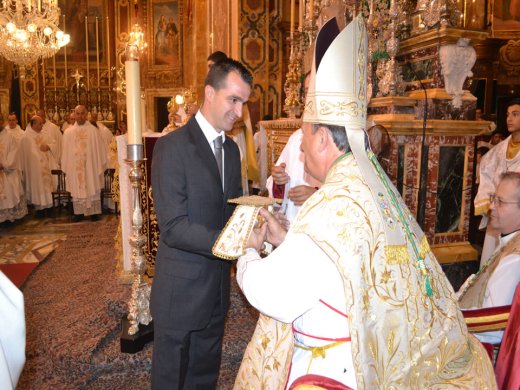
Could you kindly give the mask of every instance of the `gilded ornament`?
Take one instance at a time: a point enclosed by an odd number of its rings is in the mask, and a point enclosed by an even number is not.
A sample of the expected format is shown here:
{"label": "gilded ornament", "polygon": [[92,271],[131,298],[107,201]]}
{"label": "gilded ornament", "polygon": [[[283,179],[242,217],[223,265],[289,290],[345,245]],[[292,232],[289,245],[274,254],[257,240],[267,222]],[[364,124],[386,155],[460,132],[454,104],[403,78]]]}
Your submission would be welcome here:
{"label": "gilded ornament", "polygon": [[358,115],[358,106],[357,102],[346,102],[348,101],[338,102],[334,103],[326,100],[320,100],[320,106],[321,108],[319,112],[320,115],[330,115],[334,114],[337,116],[342,116],[349,115],[354,117]]}
{"label": "gilded ornament", "polygon": [[505,70],[508,76],[518,76],[520,73],[520,40],[509,40],[507,44],[500,48],[500,64]]}

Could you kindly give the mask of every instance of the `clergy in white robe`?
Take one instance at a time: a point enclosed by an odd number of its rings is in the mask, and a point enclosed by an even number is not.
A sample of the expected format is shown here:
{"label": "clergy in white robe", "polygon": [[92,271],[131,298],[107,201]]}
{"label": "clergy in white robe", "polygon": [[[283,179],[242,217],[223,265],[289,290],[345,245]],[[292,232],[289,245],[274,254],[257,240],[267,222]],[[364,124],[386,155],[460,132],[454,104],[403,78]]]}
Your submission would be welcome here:
{"label": "clergy in white robe", "polygon": [[39,109],[36,114],[44,120],[43,131],[45,133],[47,133],[52,141],[50,145],[55,160],[59,165],[61,160],[62,148],[62,133],[59,127],[55,124],[46,118],[45,110]]}
{"label": "clergy in white robe", "polygon": [[25,355],[26,333],[24,309],[24,300],[22,292],[0,271],[0,322],[1,326],[0,337],[0,388],[4,390],[15,390],[17,384],[25,363]]}
{"label": "clergy in white robe", "polygon": [[[271,176],[267,177],[266,186],[270,197],[274,197],[284,199],[280,211],[285,214],[289,222],[293,221],[297,214],[300,207],[306,199],[314,193],[321,183],[304,171],[303,154],[300,148],[302,137],[301,127],[293,133],[289,138],[271,172]],[[306,76],[304,82],[305,95],[308,89],[310,78],[310,71]]]}
{"label": "clergy in white robe", "polygon": [[107,156],[105,144],[99,130],[87,121],[87,112],[85,106],[80,105],[75,108],[76,123],[67,129],[63,136],[63,141],[61,167],[66,174],[66,180],[67,190],[71,192],[73,201],[74,215],[96,216],[101,213],[100,191],[103,187],[104,172],[107,165]]}
{"label": "clergy in white robe", "polygon": [[25,196],[28,204],[33,205],[36,210],[42,210],[52,206],[52,192],[55,188],[51,170],[57,169],[57,164],[49,144],[54,142],[48,135],[42,131],[43,127],[43,121],[39,116],[34,116],[31,120],[20,142],[20,160],[24,178]]}
{"label": "clergy in white robe", "polygon": [[[358,16],[341,32],[335,18],[330,19],[318,34],[309,90],[303,118],[301,147],[306,171],[323,184],[301,207],[286,236],[282,227],[265,209],[260,211],[268,223],[254,229],[245,247],[250,248],[237,261],[237,280],[249,301],[262,312],[253,337],[246,350],[235,384],[235,389],[291,389],[300,385],[339,389],[496,389],[492,364],[480,342],[468,332],[453,290],[428,244],[427,239],[373,153],[366,149],[366,62],[368,47],[367,36],[362,15]],[[277,249],[263,259],[258,254],[266,237]],[[321,109],[336,104],[357,109],[342,111]]]}
{"label": "clergy in white robe", "polygon": [[109,128],[102,123],[98,121],[98,113],[96,112],[91,114],[91,121],[90,119],[91,124],[95,126],[98,130],[103,140],[103,144],[104,144],[106,148],[107,160],[107,168],[114,168],[114,165],[110,156],[110,146],[114,138],[113,134]]}
{"label": "clergy in white robe", "polygon": [[6,126],[6,130],[13,136],[17,143],[18,144],[23,136],[24,132],[19,126],[17,117],[15,113],[10,113],[8,116],[8,123]]}
{"label": "clergy in white robe", "polygon": [[64,117],[64,121],[61,127],[61,130],[62,134],[64,133],[67,128],[71,126],[75,123],[74,114],[72,113],[66,113]]}
{"label": "clergy in white robe", "polygon": [[307,193],[306,199],[322,184],[304,171],[303,154],[300,149],[302,136],[302,130],[298,128],[289,138],[273,169],[273,174],[277,175],[277,170],[284,173],[286,183],[281,185],[276,184],[273,175],[269,176],[266,183],[266,188],[268,189],[270,197],[278,197],[283,199],[281,210],[286,216],[289,221],[293,221],[297,214],[302,202],[297,205],[289,196],[289,192],[292,188],[294,191],[298,190],[302,194]]}
{"label": "clergy in white robe", "polygon": [[27,209],[22,182],[21,168],[18,157],[18,146],[16,141],[12,135],[4,128],[0,127],[0,222],[9,221],[13,221],[24,217],[27,213]]}
{"label": "clergy in white robe", "polygon": [[[507,172],[502,174],[494,195],[490,197],[490,225],[496,228],[500,233],[499,244],[496,250],[476,275],[471,275],[459,291],[461,308],[469,310],[488,308],[511,305],[517,286],[520,281],[520,173],[514,172]],[[503,330],[475,333],[475,335],[482,341],[494,344],[501,344]]]}
{"label": "clergy in white robe", "polygon": [[[489,195],[495,192],[501,174],[508,171],[520,172],[520,97],[512,100],[508,103],[506,124],[511,135],[507,138],[499,143],[483,156],[480,163],[479,181],[480,182],[477,194],[474,201],[475,211],[475,215],[481,215],[483,216],[480,228],[487,228],[488,214],[490,206]],[[486,233],[480,264],[483,266],[498,245],[498,233],[489,228]]]}

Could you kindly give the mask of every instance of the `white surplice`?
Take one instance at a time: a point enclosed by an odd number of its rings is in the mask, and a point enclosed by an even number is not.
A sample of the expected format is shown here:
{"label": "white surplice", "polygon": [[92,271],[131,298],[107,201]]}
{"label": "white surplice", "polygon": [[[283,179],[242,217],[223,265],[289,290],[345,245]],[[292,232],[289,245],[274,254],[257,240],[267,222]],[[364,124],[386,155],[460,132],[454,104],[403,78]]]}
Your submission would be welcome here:
{"label": "white surplice", "polygon": [[18,144],[14,137],[4,129],[0,133],[0,162],[1,166],[0,171],[0,222],[8,221],[13,221],[21,218],[27,214],[27,210],[22,183],[22,179],[21,170],[18,158]]}
{"label": "white surplice", "polygon": [[66,180],[67,190],[71,192],[73,200],[74,214],[94,215],[101,213],[101,209],[100,192],[103,187],[103,178],[107,163],[107,156],[105,144],[99,130],[87,121],[82,126],[77,123],[67,129],[63,136],[61,168],[66,174]]}
{"label": "white surplice", "polygon": [[10,135],[13,136],[17,143],[18,144],[23,136],[24,132],[18,124],[17,124],[15,128],[11,129],[8,124],[7,126],[6,124],[5,128]]}
{"label": "white surplice", "polygon": [[58,165],[61,161],[62,145],[62,133],[59,127],[52,122],[47,119],[43,125],[42,132],[46,133],[52,141],[49,146],[53,154],[54,158]]}
{"label": "white surplice", "polygon": [[[509,171],[520,172],[520,152],[511,159],[507,159],[507,151],[511,136],[499,143],[483,156],[480,163],[480,167],[479,178],[480,182],[474,202],[475,210],[475,215],[483,215],[480,229],[486,228],[488,219],[487,215],[490,207],[489,198],[489,194],[494,194],[502,173]],[[498,237],[493,237],[492,235],[486,234],[483,248],[481,256],[480,266],[481,268],[495,250],[498,244]]]}
{"label": "white surplice", "polygon": [[[347,316],[341,314],[347,311],[342,279],[335,265],[325,253],[306,234],[296,233],[289,233],[283,243],[270,255],[262,260],[254,249],[248,249],[246,254],[237,261],[237,281],[249,302],[261,312],[280,321],[293,324],[295,344],[307,347],[320,347],[329,345],[338,339],[350,337]],[[312,351],[298,347],[294,348],[288,386],[296,379],[307,374],[314,374],[334,379],[354,389],[357,387],[352,359],[351,344],[347,341],[327,349],[323,357],[312,357]]]}
{"label": "white surplice", "polygon": [[[284,199],[281,207],[289,221],[293,221],[301,206],[296,206],[287,196],[289,189],[301,185],[305,185],[313,187],[318,187],[322,184],[305,172],[304,165],[304,159],[303,154],[300,149],[303,134],[301,129],[298,129],[290,136],[276,163],[277,166],[283,163],[287,164],[285,170],[290,178],[289,182],[285,185]],[[266,183],[266,187],[269,192],[269,196],[273,197],[273,186],[274,182],[272,176],[268,176]]]}
{"label": "white surplice", "polygon": [[54,189],[54,184],[51,170],[56,169],[58,165],[51,150],[44,152],[40,150],[40,146],[44,144],[49,146],[54,142],[48,135],[42,131],[39,133],[33,130],[29,124],[20,142],[19,156],[20,156],[21,165],[24,176],[25,196],[28,203],[34,205],[36,210],[48,208],[52,206],[52,192]]}
{"label": "white surplice", "polygon": [[[499,238],[499,243],[497,248],[487,263],[498,262],[498,264],[489,277],[485,286],[482,302],[481,306],[463,307],[468,310],[488,308],[511,305],[514,297],[517,286],[520,282],[520,253],[516,250],[504,250],[507,244],[514,239],[517,241],[520,233],[518,231]],[[498,331],[479,332],[474,334],[482,341],[493,344],[500,344],[504,331],[499,329]],[[464,290],[467,283],[472,283],[474,275],[471,275],[459,291]],[[471,285],[469,288],[478,288]]]}
{"label": "white surplice", "polygon": [[114,138],[114,137],[110,129],[102,123],[101,122],[97,122],[97,124],[98,130],[103,140],[103,144],[104,144],[106,148],[107,160],[107,168],[115,168],[109,155],[110,151],[110,146]]}
{"label": "white surplice", "polygon": [[0,322],[1,326],[0,337],[0,388],[8,390],[15,389],[19,378],[25,363],[25,353],[26,333],[24,309],[24,301],[22,292],[0,271]]}

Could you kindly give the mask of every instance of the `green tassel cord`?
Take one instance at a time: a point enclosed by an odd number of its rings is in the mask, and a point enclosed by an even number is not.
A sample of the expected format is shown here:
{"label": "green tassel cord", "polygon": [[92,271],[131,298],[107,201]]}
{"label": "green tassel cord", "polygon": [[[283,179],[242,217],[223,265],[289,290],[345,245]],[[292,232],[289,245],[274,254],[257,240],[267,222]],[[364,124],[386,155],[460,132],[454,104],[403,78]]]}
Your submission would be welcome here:
{"label": "green tassel cord", "polygon": [[429,250],[429,246],[424,236],[420,244],[420,251],[410,230],[396,197],[392,190],[386,181],[382,170],[373,153],[369,153],[369,157],[389,195],[394,206],[398,213],[398,217],[404,230],[406,240],[410,243],[417,258],[417,267],[424,279],[424,287],[427,296],[432,296],[433,294],[430,277],[427,269],[424,263],[424,259]]}
{"label": "green tassel cord", "polygon": [[424,281],[426,293],[428,296],[432,296],[433,294],[433,293],[430,280],[430,276],[427,274],[425,275],[424,276]]}

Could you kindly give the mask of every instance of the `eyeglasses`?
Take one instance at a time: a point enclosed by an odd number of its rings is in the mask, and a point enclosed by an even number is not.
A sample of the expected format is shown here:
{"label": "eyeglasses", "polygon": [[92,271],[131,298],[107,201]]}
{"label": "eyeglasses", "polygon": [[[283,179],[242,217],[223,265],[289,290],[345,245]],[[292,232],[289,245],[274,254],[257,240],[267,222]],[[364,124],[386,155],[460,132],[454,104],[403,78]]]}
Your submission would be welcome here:
{"label": "eyeglasses", "polygon": [[490,194],[489,197],[490,204],[494,204],[499,207],[505,204],[520,204],[520,202],[511,202],[505,201],[498,197],[494,194]]}

